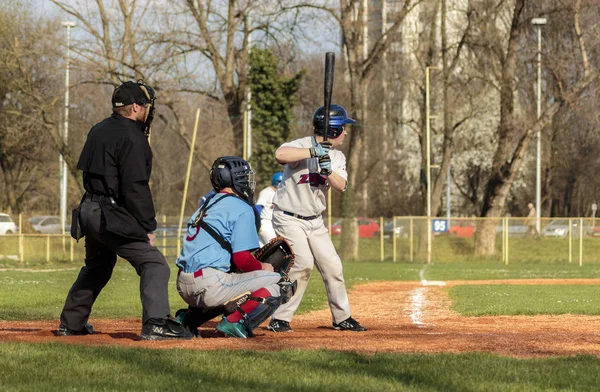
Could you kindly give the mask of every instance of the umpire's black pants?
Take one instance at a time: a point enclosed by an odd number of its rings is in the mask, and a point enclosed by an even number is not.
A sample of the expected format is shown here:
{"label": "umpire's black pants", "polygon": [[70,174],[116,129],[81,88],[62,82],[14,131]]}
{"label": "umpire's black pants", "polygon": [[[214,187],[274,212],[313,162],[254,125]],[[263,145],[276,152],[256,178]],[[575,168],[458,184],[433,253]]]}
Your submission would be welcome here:
{"label": "umpire's black pants", "polygon": [[152,318],[166,319],[170,311],[168,296],[168,284],[170,276],[170,269],[165,258],[157,248],[151,246],[148,241],[137,241],[125,238],[109,233],[100,233],[101,213],[99,202],[84,201],[80,214],[80,222],[85,235],[85,244],[86,252],[85,263],[67,296],[63,310],[60,317],[61,323],[71,330],[81,330],[88,320],[93,304],[101,291],[110,279],[117,259],[117,255],[126,260],[133,266],[140,277],[140,294],[143,311],[143,323]]}

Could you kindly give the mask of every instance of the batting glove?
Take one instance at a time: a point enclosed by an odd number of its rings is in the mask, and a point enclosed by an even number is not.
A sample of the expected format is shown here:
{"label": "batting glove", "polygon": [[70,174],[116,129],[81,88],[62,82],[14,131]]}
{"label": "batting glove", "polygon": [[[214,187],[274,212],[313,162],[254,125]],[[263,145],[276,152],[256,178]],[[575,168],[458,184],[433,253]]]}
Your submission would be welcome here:
{"label": "batting glove", "polygon": [[330,176],[332,173],[331,159],[328,155],[324,155],[324,156],[319,157],[319,161],[320,173],[321,175]]}
{"label": "batting glove", "polygon": [[332,146],[331,142],[325,141],[322,142],[317,144],[309,149],[311,158],[320,157],[324,156],[328,154]]}

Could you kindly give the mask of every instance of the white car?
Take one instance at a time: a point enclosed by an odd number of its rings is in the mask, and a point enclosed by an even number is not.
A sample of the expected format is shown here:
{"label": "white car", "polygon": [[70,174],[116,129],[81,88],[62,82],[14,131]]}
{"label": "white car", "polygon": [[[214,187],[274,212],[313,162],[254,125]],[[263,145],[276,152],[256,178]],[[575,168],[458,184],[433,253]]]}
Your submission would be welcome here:
{"label": "white car", "polygon": [[[28,219],[36,233],[41,234],[62,234],[61,220],[59,216],[36,216]],[[70,231],[70,227],[65,227],[65,231],[68,233]]]}
{"label": "white car", "polygon": [[0,213],[0,235],[5,234],[14,234],[18,233],[18,228],[14,223],[11,218],[8,214]]}

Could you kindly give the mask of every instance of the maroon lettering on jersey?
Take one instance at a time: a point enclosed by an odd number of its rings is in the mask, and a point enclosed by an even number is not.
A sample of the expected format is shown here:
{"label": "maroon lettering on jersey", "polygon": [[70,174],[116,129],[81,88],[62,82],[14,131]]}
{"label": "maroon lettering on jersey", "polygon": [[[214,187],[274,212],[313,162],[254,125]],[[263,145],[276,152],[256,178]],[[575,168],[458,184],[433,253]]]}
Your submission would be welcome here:
{"label": "maroon lettering on jersey", "polygon": [[309,184],[313,187],[318,187],[321,185],[325,185],[326,183],[326,177],[322,176],[318,173],[308,173],[310,174],[305,174],[301,175],[298,184]]}
{"label": "maroon lettering on jersey", "polygon": [[186,236],[186,241],[191,242],[189,241],[193,241],[196,238],[199,233],[200,229],[200,226],[196,226],[195,228],[196,230],[195,234],[191,236]]}

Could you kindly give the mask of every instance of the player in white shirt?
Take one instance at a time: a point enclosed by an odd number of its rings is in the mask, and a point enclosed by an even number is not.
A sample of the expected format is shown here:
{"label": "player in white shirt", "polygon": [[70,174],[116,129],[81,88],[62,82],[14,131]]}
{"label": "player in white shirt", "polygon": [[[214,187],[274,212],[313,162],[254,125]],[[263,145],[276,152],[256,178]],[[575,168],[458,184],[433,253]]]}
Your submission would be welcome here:
{"label": "player in white shirt", "polygon": [[364,331],[367,330],[352,318],[343,275],[342,263],[333,245],[321,215],[326,207],[326,193],[330,187],[340,192],[345,191],[347,184],[346,159],[343,153],[335,148],[341,146],[347,133],[345,126],[356,121],[348,117],[343,106],[332,104],[330,108],[330,120],[328,134],[329,142],[324,142],[323,137],[325,130],[323,106],[316,110],[313,116],[314,136],[305,137],[286,143],[279,147],[275,154],[276,160],[284,166],[283,179],[275,194],[274,203],[273,223],[276,233],[289,241],[296,256],[295,263],[289,274],[291,280],[297,280],[297,291],[290,301],[275,311],[267,329],[276,332],[288,332],[292,331],[289,323],[300,304],[315,263],[325,284],[329,306],[332,313],[333,328],[339,330]]}
{"label": "player in white shirt", "polygon": [[260,192],[256,204],[256,208],[260,209],[261,227],[259,234],[259,245],[262,247],[272,239],[276,237],[275,231],[272,224],[273,208],[274,208],[273,201],[277,187],[278,187],[282,180],[283,174],[282,172],[273,173],[271,185]]}

